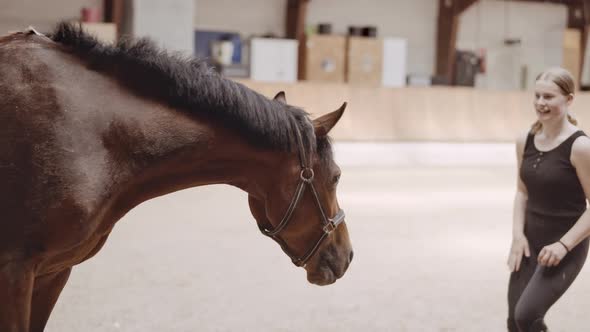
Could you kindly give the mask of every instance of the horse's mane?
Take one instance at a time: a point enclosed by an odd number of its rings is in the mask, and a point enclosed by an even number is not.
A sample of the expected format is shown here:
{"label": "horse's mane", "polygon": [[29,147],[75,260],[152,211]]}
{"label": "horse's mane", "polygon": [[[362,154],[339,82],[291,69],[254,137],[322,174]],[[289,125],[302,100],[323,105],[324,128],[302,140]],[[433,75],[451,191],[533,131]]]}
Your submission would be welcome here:
{"label": "horse's mane", "polygon": [[149,39],[124,39],[113,45],[104,44],[86,33],[76,24],[61,22],[50,36],[53,41],[63,45],[85,61],[91,69],[106,72],[114,76],[131,90],[144,96],[164,102],[176,109],[199,116],[205,116],[237,131],[247,140],[256,146],[286,151],[296,151],[298,144],[295,128],[299,128],[303,139],[304,148],[309,151],[315,149],[316,143],[312,125],[306,112],[300,109],[265,97],[241,84],[225,79],[212,70],[205,61],[171,53],[157,47]]}

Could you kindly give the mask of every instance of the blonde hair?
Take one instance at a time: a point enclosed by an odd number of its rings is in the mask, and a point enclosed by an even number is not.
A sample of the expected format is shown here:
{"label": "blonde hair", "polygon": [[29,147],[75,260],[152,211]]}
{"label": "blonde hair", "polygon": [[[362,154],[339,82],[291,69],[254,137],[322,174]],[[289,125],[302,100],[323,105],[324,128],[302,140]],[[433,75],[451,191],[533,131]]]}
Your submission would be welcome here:
{"label": "blonde hair", "polygon": [[[543,80],[552,82],[556,84],[564,96],[574,95],[575,89],[575,85],[573,76],[570,72],[563,68],[559,67],[554,67],[546,70],[541,73],[536,77],[535,81]],[[532,126],[531,130],[533,134],[538,133],[542,128],[542,123],[537,120]],[[574,125],[578,124],[577,120],[568,112],[567,117],[568,121]]]}

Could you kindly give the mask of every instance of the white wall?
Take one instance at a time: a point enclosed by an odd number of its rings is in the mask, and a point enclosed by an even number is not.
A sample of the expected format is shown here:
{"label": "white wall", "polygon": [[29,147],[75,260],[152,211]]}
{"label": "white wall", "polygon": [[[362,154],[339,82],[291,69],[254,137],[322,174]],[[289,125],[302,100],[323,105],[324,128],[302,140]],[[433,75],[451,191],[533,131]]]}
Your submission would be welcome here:
{"label": "white wall", "polygon": [[64,19],[71,20],[80,18],[80,12],[82,7],[102,7],[102,0],[4,0],[0,0],[0,35],[4,35],[13,31],[21,31],[29,26],[33,26],[41,32],[47,32],[51,31],[57,22]]}
{"label": "white wall", "polygon": [[272,33],[278,36],[285,36],[285,25],[287,0],[195,0],[194,19],[194,24],[196,28],[206,30],[217,30],[238,32],[247,37],[254,35],[260,35]]}
{"label": "white wall", "polygon": [[[349,25],[377,25],[379,36],[403,37],[408,39],[408,73],[416,73],[431,74],[434,70],[435,45],[436,37],[436,21],[438,10],[438,0],[366,0],[362,1],[354,0],[311,0],[308,6],[307,25],[316,25],[322,22],[332,23],[334,33],[345,34]],[[279,36],[284,36],[285,32],[286,0],[250,0],[243,4],[240,0],[195,0],[195,27],[202,29],[211,29],[237,31],[246,36],[257,34],[273,33]]]}
{"label": "white wall", "polygon": [[158,44],[168,49],[183,52],[189,55],[194,53],[194,41],[193,24],[194,0],[133,0],[131,10],[126,15],[131,24],[131,32],[134,36],[141,37],[149,37]]}
{"label": "white wall", "polygon": [[383,37],[400,37],[408,39],[408,73],[432,74],[435,70],[436,35],[438,8],[438,0],[366,0],[362,1],[354,0],[311,0],[309,3],[307,24],[315,25],[321,22],[332,23],[334,33],[346,33],[349,25],[374,25],[378,27],[378,36]]}
{"label": "white wall", "polygon": [[[520,70],[524,64],[528,69],[527,83],[531,82],[534,75],[545,67],[562,64],[562,40],[567,18],[566,6],[543,3],[526,3],[492,0],[482,0],[469,8],[461,17],[457,45],[461,49],[487,49],[488,73],[477,80],[480,87],[495,89],[512,89],[520,87]],[[307,25],[315,25],[321,22],[332,22],[334,33],[345,33],[349,25],[376,25],[380,36],[394,36],[408,39],[408,73],[432,74],[435,69],[438,0],[311,0],[309,4]],[[236,31],[245,36],[273,33],[282,37],[285,32],[286,0],[194,0],[193,23],[195,28]],[[48,31],[58,20],[78,18],[82,6],[100,6],[103,0],[0,0],[0,34],[34,25],[41,31]],[[508,8],[508,35],[523,39],[520,46],[504,46],[506,9]],[[156,28],[157,22],[147,22]]]}
{"label": "white wall", "polygon": [[[567,19],[567,10],[565,6],[545,3],[523,3],[493,0],[481,0],[470,8],[461,16],[457,44],[458,49],[474,49],[483,48],[487,50],[488,74],[478,78],[478,85],[484,88],[497,89],[519,89],[521,85],[521,68],[526,64],[529,76],[524,79],[529,83],[536,73],[549,66],[562,65],[562,41]],[[432,74],[435,70],[437,18],[438,12],[438,0],[310,0],[308,10],[307,25],[316,25],[323,22],[332,23],[334,32],[344,34],[349,25],[377,25],[379,36],[401,37],[408,39],[408,73]],[[226,10],[240,5],[240,0],[196,0],[195,25],[200,28],[206,28],[238,31],[246,35],[272,32],[278,35],[284,35],[285,8],[287,0],[252,0],[237,10]],[[504,46],[506,21],[509,36],[522,38],[521,46]]]}
{"label": "white wall", "polygon": [[[527,66],[526,88],[530,88],[535,76],[545,68],[552,66],[561,66],[563,53],[563,34],[567,24],[567,6],[544,3],[525,3],[490,0],[481,0],[465,11],[461,17],[457,42],[457,49],[470,50],[485,49],[487,54],[487,73],[478,77],[478,86],[491,89],[519,89],[521,85],[521,71],[523,66]],[[520,45],[508,46],[504,45],[505,37],[512,38],[518,38],[522,41]]]}

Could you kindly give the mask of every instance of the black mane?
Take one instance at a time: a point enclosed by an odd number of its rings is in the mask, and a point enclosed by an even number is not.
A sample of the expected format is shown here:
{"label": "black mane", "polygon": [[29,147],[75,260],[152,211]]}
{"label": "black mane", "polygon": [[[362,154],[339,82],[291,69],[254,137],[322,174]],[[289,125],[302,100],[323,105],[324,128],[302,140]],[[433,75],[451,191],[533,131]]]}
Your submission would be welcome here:
{"label": "black mane", "polygon": [[143,96],[161,101],[180,111],[202,116],[218,121],[240,133],[244,138],[256,146],[284,151],[294,151],[299,148],[295,128],[299,128],[302,135],[304,147],[307,151],[315,150],[316,144],[314,132],[307,113],[301,109],[272,100],[238,83],[223,78],[215,72],[202,60],[189,58],[167,52],[157,47],[149,39],[124,39],[113,45],[101,44],[96,38],[85,33],[78,25],[70,23],[60,23],[50,36],[52,40],[63,45],[86,61],[93,70],[108,72],[116,77],[120,82]]}

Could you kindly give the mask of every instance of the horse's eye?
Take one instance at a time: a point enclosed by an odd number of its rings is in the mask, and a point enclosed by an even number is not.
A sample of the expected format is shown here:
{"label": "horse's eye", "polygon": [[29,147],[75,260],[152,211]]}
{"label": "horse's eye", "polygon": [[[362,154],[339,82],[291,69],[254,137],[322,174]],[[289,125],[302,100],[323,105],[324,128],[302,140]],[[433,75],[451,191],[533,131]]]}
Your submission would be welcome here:
{"label": "horse's eye", "polygon": [[335,176],[334,175],[333,182],[335,184],[337,184],[339,181],[341,175],[339,174]]}

